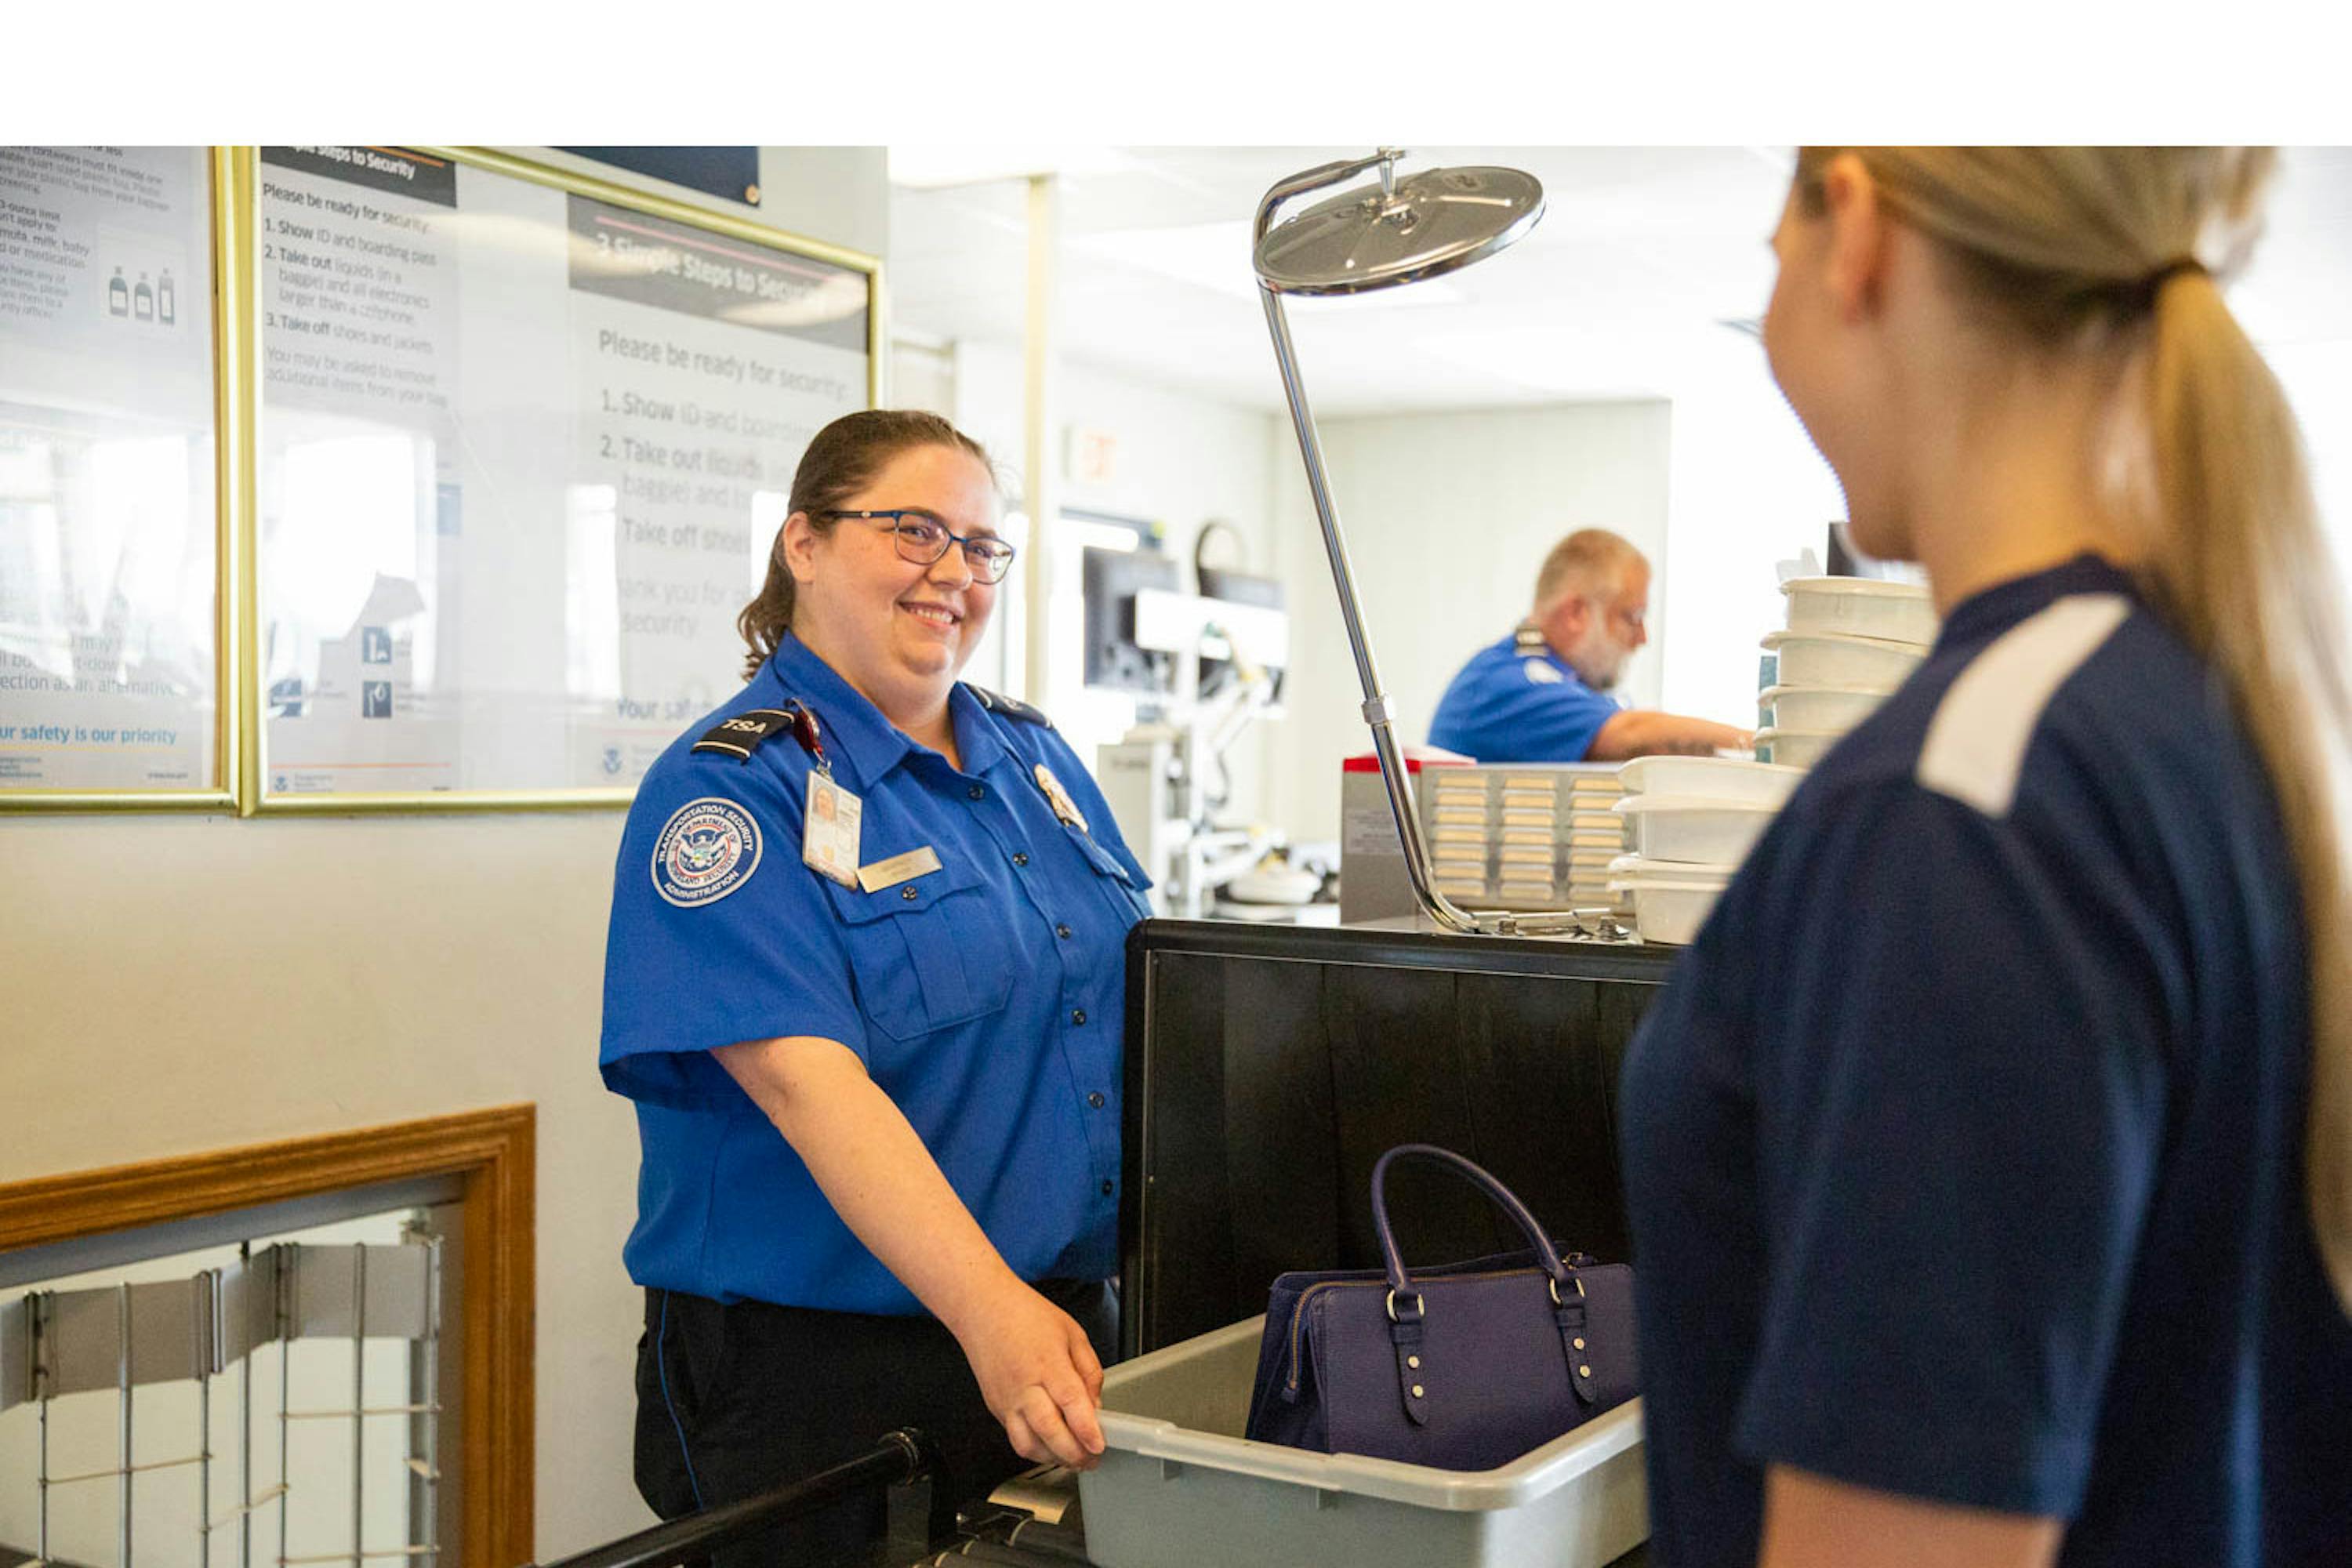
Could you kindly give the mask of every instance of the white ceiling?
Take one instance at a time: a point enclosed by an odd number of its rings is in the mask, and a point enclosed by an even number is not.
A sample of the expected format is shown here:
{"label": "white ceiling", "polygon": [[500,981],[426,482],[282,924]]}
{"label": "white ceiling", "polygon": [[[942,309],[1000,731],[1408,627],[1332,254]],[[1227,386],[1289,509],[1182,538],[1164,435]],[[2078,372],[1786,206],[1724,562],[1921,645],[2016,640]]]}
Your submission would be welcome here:
{"label": "white ceiling", "polygon": [[[1759,315],[1772,278],[1767,239],[1786,186],[1787,148],[1440,148],[1414,149],[1403,166],[1493,163],[1532,172],[1546,188],[1548,213],[1528,237],[1500,257],[1433,282],[1348,300],[1288,301],[1302,379],[1318,413],[1358,413],[1668,395],[1685,366],[1722,361],[1730,320]],[[1367,148],[1095,148],[1066,162],[1060,186],[1059,301],[1062,357],[1251,407],[1283,407],[1273,353],[1249,267],[1248,226],[1265,189],[1294,173]],[[888,282],[892,326],[920,337],[1019,343],[1027,280],[1027,184],[1017,178],[942,188],[893,187]],[[2255,265],[2232,298],[2252,332],[2269,346],[2352,339],[2352,149],[2293,151]]]}

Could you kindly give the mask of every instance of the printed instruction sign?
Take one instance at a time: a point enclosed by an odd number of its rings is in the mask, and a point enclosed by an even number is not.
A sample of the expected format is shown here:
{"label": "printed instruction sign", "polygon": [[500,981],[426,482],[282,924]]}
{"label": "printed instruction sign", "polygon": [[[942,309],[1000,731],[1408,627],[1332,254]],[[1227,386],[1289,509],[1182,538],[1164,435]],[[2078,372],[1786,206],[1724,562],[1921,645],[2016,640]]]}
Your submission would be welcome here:
{"label": "printed instruction sign", "polygon": [[863,271],[461,163],[396,148],[265,148],[258,193],[261,331],[260,577],[266,796],[554,790],[631,785],[685,725],[737,689],[744,649],[734,619],[757,589],[799,457],[817,427],[868,403],[870,279]]}
{"label": "printed instruction sign", "polygon": [[0,147],[0,794],[203,793],[226,789],[218,756],[218,571],[210,153],[205,148]]}

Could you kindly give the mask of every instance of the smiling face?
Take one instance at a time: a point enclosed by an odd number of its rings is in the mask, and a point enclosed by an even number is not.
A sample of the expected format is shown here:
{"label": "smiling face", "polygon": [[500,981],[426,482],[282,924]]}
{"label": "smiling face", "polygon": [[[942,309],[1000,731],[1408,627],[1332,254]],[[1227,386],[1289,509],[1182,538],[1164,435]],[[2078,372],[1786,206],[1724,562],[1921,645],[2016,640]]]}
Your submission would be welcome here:
{"label": "smiling face", "polygon": [[[888,522],[845,517],[822,527],[797,512],[785,524],[779,547],[797,585],[792,631],[903,731],[935,722],[957,676],[984,633],[998,590],[974,577],[961,548],[951,544],[938,561],[921,565],[900,557]],[[992,536],[999,531],[999,500],[989,470],[966,451],[928,444],[897,454],[867,485],[837,501],[840,510],[917,509],[935,514],[956,535]]]}

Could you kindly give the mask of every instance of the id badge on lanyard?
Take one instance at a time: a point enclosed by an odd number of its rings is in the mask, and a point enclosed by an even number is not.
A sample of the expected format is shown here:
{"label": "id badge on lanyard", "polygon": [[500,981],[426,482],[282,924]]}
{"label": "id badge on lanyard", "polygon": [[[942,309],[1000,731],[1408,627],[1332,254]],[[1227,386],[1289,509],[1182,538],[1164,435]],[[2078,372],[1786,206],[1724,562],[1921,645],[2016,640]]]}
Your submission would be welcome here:
{"label": "id badge on lanyard", "polygon": [[806,866],[845,887],[857,888],[862,800],[834,779],[814,715],[803,706],[793,702],[787,710],[792,716],[792,733],[814,761],[816,771],[808,777],[802,856]]}

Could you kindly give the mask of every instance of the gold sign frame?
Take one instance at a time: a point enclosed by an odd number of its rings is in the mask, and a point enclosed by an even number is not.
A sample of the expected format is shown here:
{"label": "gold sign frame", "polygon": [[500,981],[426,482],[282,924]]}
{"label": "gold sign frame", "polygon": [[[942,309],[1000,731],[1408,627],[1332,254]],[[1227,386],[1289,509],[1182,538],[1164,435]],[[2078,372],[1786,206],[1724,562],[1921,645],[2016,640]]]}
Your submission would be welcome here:
{"label": "gold sign frame", "polygon": [[0,789],[0,814],[139,811],[224,813],[239,809],[243,767],[241,720],[247,575],[242,555],[250,536],[242,524],[252,489],[245,465],[250,456],[250,351],[248,340],[250,187],[241,177],[234,149],[208,149],[213,374],[215,523],[215,631],[214,747],[212,781],[201,789]]}
{"label": "gold sign frame", "polygon": [[[257,243],[258,147],[206,148],[210,177],[215,540],[215,742],[211,782],[201,789],[0,789],[0,814],[150,811],[261,815],[569,810],[626,806],[635,786],[281,795],[268,789],[258,589],[257,438],[261,416]],[[417,146],[417,153],[686,226],[731,240],[863,274],[866,286],[866,407],[881,406],[887,387],[888,335],[884,262],[876,256],[787,232],[745,217],[487,148]]]}
{"label": "gold sign frame", "polygon": [[[634,785],[491,790],[279,793],[268,790],[266,706],[259,644],[263,618],[257,583],[257,509],[253,488],[262,389],[247,363],[250,416],[245,425],[240,552],[246,612],[240,626],[239,759],[238,814],[244,816],[367,813],[552,811],[625,807],[635,798]],[[485,148],[413,145],[416,153],[608,204],[757,247],[861,273],[866,278],[866,407],[880,406],[887,381],[887,340],[882,259],[871,255],[770,227],[751,220]],[[240,345],[249,356],[257,339],[257,273],[251,262],[259,149],[236,149],[244,201],[238,216],[247,253],[240,280],[247,326]]]}

